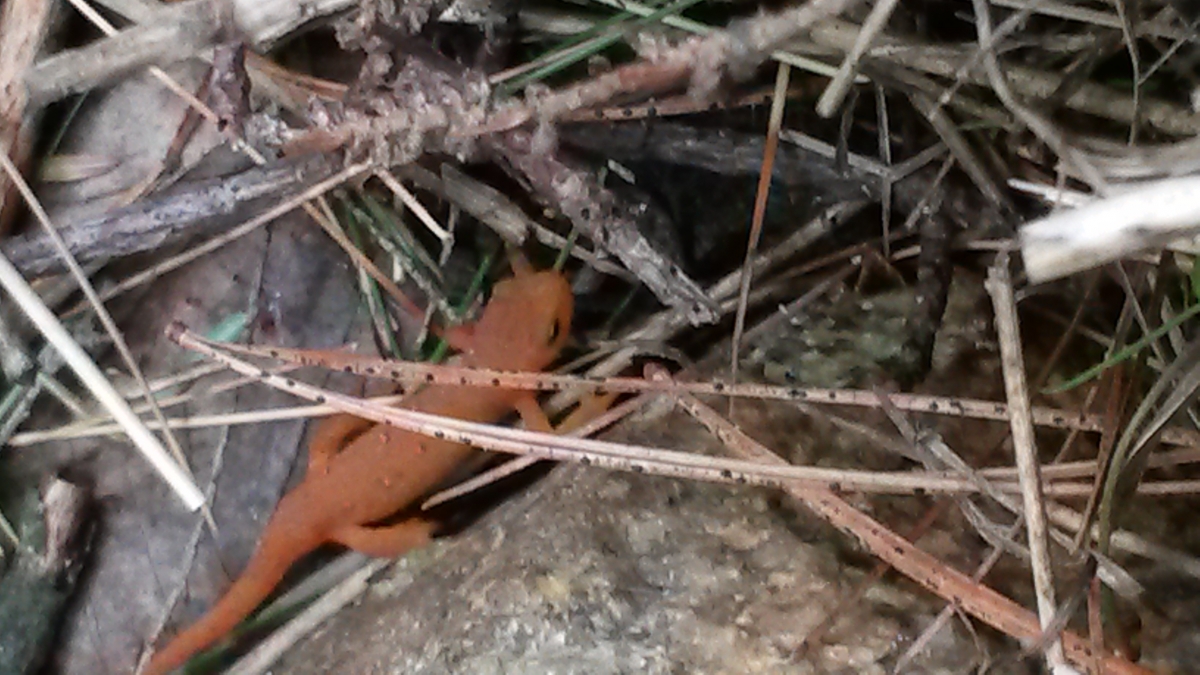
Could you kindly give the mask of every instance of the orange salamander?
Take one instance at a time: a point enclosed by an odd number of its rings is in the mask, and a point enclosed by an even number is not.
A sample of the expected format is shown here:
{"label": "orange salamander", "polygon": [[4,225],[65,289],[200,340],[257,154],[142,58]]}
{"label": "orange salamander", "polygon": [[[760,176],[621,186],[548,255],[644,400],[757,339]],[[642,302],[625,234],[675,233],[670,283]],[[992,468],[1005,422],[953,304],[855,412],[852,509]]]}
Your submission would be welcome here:
{"label": "orange salamander", "polygon": [[[154,654],[142,672],[151,675],[163,675],[179,667],[198,652],[211,646],[251,613],[271,593],[294,562],[325,543],[337,543],[369,555],[392,558],[428,542],[436,524],[419,516],[390,525],[372,525],[409,507],[433,487],[443,482],[476,451],[467,445],[425,436],[343,414],[331,417],[320,426],[311,445],[308,469],[302,483],[282,498],[244,572],[208,613]],[[478,321],[446,331],[445,338],[460,353],[463,365],[484,368],[537,372],[548,367],[558,356],[568,337],[574,301],[568,281],[559,272],[534,272],[518,268],[516,276],[498,284]],[[431,385],[405,398],[400,405],[413,410],[478,422],[494,422],[515,410],[530,430],[551,431],[550,424],[531,391],[444,385]]]}

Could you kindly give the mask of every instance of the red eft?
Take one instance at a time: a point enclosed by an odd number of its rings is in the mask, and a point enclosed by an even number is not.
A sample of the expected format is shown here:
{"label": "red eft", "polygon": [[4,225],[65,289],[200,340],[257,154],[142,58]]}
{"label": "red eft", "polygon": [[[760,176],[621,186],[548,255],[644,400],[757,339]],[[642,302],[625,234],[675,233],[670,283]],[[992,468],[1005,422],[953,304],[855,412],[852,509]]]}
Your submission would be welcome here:
{"label": "red eft", "polygon": [[[372,556],[393,557],[428,542],[436,524],[418,517],[387,525],[371,525],[404,510],[445,480],[476,451],[470,446],[401,430],[348,415],[336,415],[319,426],[311,445],[308,469],[302,483],[282,498],[244,572],[208,613],[154,654],[142,672],[151,675],[165,675],[220,639],[247,616],[273,591],[293,563],[325,543],[337,543]],[[474,323],[446,331],[445,338],[460,353],[463,366],[520,371],[542,371],[557,358],[569,334],[574,301],[568,281],[559,272],[535,272],[519,269],[515,277],[498,283],[480,318]],[[432,384],[405,398],[399,405],[412,410],[478,422],[494,422],[515,410],[530,429],[549,432],[551,426],[531,391]]]}

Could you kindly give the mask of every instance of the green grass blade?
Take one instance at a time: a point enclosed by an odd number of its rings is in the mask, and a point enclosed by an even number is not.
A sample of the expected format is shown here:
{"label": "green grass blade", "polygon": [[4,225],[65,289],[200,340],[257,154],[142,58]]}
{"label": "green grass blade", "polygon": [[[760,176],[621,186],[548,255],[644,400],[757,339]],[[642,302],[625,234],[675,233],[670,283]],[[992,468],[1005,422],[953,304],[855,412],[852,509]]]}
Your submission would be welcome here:
{"label": "green grass blade", "polygon": [[1066,391],[1074,388],[1097,377],[1107,369],[1127,360],[1156,340],[1177,328],[1200,312],[1200,303],[1197,303],[1151,332],[1147,334],[1137,341],[1119,350],[1100,363],[1090,368],[1059,385],[1045,389],[1043,393],[1051,394]]}

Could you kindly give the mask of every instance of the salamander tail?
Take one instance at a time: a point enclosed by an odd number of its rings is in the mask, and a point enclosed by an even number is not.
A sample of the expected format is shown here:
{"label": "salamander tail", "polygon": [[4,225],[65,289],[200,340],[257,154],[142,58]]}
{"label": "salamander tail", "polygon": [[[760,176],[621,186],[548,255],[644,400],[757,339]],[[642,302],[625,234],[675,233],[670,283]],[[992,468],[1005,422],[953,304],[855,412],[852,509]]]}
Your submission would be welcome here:
{"label": "salamander tail", "polygon": [[294,562],[314,549],[322,543],[322,538],[310,532],[297,533],[294,528],[271,527],[281,525],[274,518],[266,529],[259,546],[246,569],[225,594],[203,617],[169,642],[166,647],[156,652],[142,671],[143,675],[165,675],[184,664],[197,653],[213,645],[253,612],[274,589]]}

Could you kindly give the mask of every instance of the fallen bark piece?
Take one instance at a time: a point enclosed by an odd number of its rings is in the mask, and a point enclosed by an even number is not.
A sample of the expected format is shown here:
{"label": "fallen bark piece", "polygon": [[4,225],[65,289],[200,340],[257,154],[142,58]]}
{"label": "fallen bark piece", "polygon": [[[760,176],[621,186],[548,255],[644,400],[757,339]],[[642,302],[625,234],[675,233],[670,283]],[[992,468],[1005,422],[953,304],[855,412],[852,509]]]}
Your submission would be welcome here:
{"label": "fallen bark piece", "polygon": [[[236,225],[240,217],[251,217],[256,206],[263,209],[297,194],[335,173],[340,166],[334,156],[310,155],[299,161],[293,160],[249,170],[235,176],[199,181],[80,222],[62,224],[60,232],[77,261],[83,264],[149,251],[200,235],[214,236]],[[24,274],[32,276],[63,270],[63,264],[49,239],[39,230],[5,241],[0,250]]]}
{"label": "fallen bark piece", "polygon": [[77,582],[83,555],[87,547],[88,495],[82,488],[58,478],[52,478],[41,492],[40,504],[32,489],[14,510],[22,546],[13,556],[0,579],[0,675],[29,675],[40,672],[52,651],[64,610]]}
{"label": "fallen bark piece", "polygon": [[[0,5],[0,152],[9,156],[15,165],[23,170],[27,167],[34,140],[34,132],[40,119],[40,109],[36,106],[29,106],[24,78],[39,53],[45,49],[47,39],[62,23],[57,0],[10,0]],[[10,177],[0,174],[0,233],[7,233],[12,225],[20,201]]]}

